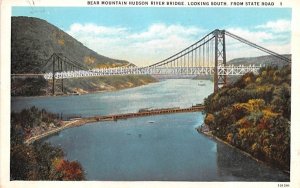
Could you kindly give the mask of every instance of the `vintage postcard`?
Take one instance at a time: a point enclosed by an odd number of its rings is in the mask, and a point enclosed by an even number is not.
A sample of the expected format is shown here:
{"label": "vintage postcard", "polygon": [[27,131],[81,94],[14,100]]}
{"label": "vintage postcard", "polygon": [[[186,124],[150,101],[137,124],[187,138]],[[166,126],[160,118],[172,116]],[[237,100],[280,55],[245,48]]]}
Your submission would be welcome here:
{"label": "vintage postcard", "polygon": [[128,187],[194,187],[205,186],[209,187],[256,186],[284,188],[299,187],[300,182],[297,178],[299,159],[298,126],[300,122],[297,112],[299,87],[297,81],[299,68],[297,64],[299,47],[298,7],[296,1],[247,1],[151,0],[124,1],[106,0],[88,0],[66,1],[31,0],[9,1],[3,0],[1,6],[1,187],[83,186]]}

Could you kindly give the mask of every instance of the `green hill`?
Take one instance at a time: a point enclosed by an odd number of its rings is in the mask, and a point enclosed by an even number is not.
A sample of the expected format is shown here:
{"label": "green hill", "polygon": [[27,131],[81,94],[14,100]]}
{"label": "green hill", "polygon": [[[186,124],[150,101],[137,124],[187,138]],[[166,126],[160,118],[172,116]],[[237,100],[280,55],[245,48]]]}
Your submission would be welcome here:
{"label": "green hill", "polygon": [[[55,26],[41,19],[30,17],[11,17],[11,74],[22,73],[37,73],[48,70],[44,70],[45,61],[54,53],[60,53],[72,60],[88,68],[103,68],[134,65],[127,61],[114,59],[100,55],[85,46],[74,38]],[[65,90],[68,92],[82,92],[82,93],[106,90],[114,90],[141,85],[156,81],[155,79],[150,76],[121,76],[113,77],[92,78],[72,79],[65,80]],[[39,95],[47,95],[51,89],[50,84],[41,78],[28,78],[26,79],[16,79],[12,80],[12,95],[18,96]],[[48,69],[51,69],[50,65]]]}

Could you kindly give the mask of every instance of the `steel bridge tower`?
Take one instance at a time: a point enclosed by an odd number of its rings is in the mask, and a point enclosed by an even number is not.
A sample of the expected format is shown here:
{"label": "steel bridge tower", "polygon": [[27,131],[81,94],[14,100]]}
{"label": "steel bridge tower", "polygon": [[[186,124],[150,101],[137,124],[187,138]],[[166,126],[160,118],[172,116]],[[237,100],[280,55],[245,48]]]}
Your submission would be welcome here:
{"label": "steel bridge tower", "polygon": [[52,94],[53,96],[58,92],[63,94],[64,92],[64,80],[62,79],[55,79],[55,76],[56,72],[62,72],[63,70],[63,63],[62,59],[58,56],[53,56],[52,63],[52,72],[53,76],[52,81]]}
{"label": "steel bridge tower", "polygon": [[56,79],[56,75],[58,75],[63,72],[65,72],[77,70],[87,70],[87,68],[74,61],[71,60],[64,56],[60,53],[54,53],[47,61],[45,66],[44,67],[44,68],[48,68],[48,70],[50,69],[52,73],[51,79],[52,81],[52,95],[60,94],[64,94],[65,90],[64,88],[65,86],[64,82],[64,78],[58,76]]}
{"label": "steel bridge tower", "polygon": [[214,92],[217,92],[221,87],[226,85],[227,83],[227,74],[219,75],[219,67],[225,67],[226,65],[226,56],[225,37],[225,30],[220,30],[216,29],[213,33],[215,40],[215,47],[214,51],[215,57],[214,56],[215,61],[214,70]]}

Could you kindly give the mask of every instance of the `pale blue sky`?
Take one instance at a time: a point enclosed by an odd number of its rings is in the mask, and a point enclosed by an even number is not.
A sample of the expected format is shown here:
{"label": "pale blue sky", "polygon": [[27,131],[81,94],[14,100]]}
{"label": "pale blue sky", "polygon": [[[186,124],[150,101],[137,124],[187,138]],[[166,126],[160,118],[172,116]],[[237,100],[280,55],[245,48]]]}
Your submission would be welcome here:
{"label": "pale blue sky", "polygon": [[[137,64],[149,64],[154,63],[198,40],[208,32],[217,28],[222,29],[226,29],[245,38],[253,40],[258,43],[264,43],[266,47],[270,47],[274,51],[279,50],[279,53],[289,53],[290,33],[291,8],[161,8],[157,7],[153,8],[148,7],[128,8],[122,7],[118,8],[114,7],[29,7],[13,7],[12,12],[12,16],[27,16],[41,18],[67,32],[87,46],[102,55],[120,59],[125,59]],[[233,59],[237,55],[232,55]],[[172,45],[168,44],[173,41]]]}
{"label": "pale blue sky", "polygon": [[291,9],[287,8],[276,8],[278,9],[270,8],[149,8],[124,8],[108,7],[102,8],[95,7],[91,8],[87,7],[83,8],[75,8],[53,7],[49,8],[41,7],[14,7],[12,11],[12,16],[28,16],[37,17],[46,20],[60,28],[66,30],[73,22],[86,23],[94,23],[109,26],[123,26],[135,29],[142,30],[152,23],[162,22],[168,24],[177,24],[198,26],[207,28],[208,30],[212,30],[216,28],[232,27],[236,26],[243,27],[252,27],[266,22],[271,20],[284,19],[291,20]]}

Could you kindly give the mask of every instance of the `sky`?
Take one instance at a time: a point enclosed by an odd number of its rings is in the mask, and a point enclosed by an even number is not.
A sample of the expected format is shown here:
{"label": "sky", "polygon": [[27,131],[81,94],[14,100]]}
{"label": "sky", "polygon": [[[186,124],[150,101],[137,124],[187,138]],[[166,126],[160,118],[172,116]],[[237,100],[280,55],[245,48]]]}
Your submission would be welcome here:
{"label": "sky", "polygon": [[[273,51],[283,54],[290,53],[291,27],[291,8],[190,8],[184,7],[180,8],[144,7],[51,7],[13,7],[12,12],[12,16],[28,16],[43,19],[66,32],[91,49],[102,55],[117,59],[127,60],[137,65],[142,66],[153,64],[172,55],[199,40],[214,29],[225,29],[230,32]],[[231,59],[239,57],[259,56],[264,54],[237,43],[233,40],[226,39],[227,47],[227,59]]]}

